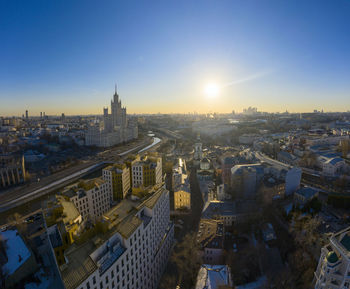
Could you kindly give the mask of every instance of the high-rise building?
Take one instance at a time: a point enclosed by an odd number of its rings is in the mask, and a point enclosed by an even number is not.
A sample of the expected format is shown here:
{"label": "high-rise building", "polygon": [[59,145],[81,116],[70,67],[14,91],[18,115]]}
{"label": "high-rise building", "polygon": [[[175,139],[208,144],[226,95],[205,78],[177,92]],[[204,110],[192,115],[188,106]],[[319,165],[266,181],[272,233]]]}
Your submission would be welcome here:
{"label": "high-rise building", "polygon": [[26,109],[25,114],[26,119],[28,119],[28,109],[27,111]]}
{"label": "high-rise building", "polygon": [[65,263],[60,266],[60,274],[66,289],[95,288],[104,289],[108,288],[131,289],[153,289],[157,288],[162,272],[166,266],[169,254],[172,247],[174,230],[173,225],[170,221],[169,192],[162,186],[158,186],[147,192],[147,196],[142,200],[135,200],[125,199],[102,216],[103,220],[97,228],[91,238],[86,238],[78,242],[79,246],[70,246],[64,252]]}
{"label": "high-rise building", "polygon": [[117,201],[124,199],[129,191],[131,187],[130,178],[130,169],[124,164],[117,164],[106,167],[102,172],[102,175],[103,179],[107,181],[111,187],[111,191],[113,192],[113,198],[116,202]]}
{"label": "high-rise building", "polygon": [[91,146],[89,145],[94,145],[100,147],[108,147],[124,142],[129,141],[138,137],[138,131],[137,122],[132,121],[128,121],[127,117],[126,108],[121,106],[121,101],[117,92],[117,90],[115,87],[115,92],[111,101],[111,115],[108,114],[108,108],[103,108],[103,121],[99,123],[95,123],[90,126],[87,131],[85,137],[85,144]]}
{"label": "high-rise building", "polygon": [[321,249],[321,253],[318,265],[315,274],[315,289],[323,289],[327,288],[337,289],[350,288],[349,267],[350,269],[350,228],[346,229],[334,234],[330,238],[330,243]]}

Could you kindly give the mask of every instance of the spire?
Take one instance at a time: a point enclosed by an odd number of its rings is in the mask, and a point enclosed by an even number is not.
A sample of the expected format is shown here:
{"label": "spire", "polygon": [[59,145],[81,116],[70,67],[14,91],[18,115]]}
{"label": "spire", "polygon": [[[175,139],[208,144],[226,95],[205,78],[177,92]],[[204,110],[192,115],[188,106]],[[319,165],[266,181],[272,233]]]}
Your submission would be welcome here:
{"label": "spire", "polygon": [[115,94],[117,94],[117,84],[115,82]]}

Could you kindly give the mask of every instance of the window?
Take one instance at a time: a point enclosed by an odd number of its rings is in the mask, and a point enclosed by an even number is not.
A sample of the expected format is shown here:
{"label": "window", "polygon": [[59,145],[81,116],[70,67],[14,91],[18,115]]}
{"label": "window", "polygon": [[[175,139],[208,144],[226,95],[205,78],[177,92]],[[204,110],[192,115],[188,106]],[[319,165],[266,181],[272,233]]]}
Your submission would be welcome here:
{"label": "window", "polygon": [[93,284],[96,284],[96,278],[97,277],[93,276]]}

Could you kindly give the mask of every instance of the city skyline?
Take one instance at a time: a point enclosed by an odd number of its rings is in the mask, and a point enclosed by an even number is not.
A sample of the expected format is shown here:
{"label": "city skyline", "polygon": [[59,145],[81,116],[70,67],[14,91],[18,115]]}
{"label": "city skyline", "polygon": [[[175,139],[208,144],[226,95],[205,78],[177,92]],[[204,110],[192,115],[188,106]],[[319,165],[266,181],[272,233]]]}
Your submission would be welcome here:
{"label": "city skyline", "polygon": [[[305,2],[255,1],[250,2],[228,1],[215,2],[204,1],[199,4],[180,1],[173,3],[152,2],[130,3],[107,2],[103,5],[92,2],[56,3],[24,3],[19,7],[13,2],[0,3],[1,27],[0,34],[4,44],[1,49],[0,86],[1,103],[0,116],[20,116],[28,109],[30,115],[39,115],[42,110],[48,115],[59,115],[63,112],[67,115],[101,114],[100,107],[105,106],[113,92],[113,85],[117,81],[119,91],[130,114],[137,113],[186,113],[195,111],[199,113],[240,111],[249,106],[258,107],[259,111],[274,112],[311,112],[315,109],[327,111],[347,111],[350,106],[350,85],[348,81],[350,73],[350,42],[347,35],[350,24],[350,3],[346,1],[309,1]],[[214,98],[205,94],[206,86],[213,83],[221,89]]]}

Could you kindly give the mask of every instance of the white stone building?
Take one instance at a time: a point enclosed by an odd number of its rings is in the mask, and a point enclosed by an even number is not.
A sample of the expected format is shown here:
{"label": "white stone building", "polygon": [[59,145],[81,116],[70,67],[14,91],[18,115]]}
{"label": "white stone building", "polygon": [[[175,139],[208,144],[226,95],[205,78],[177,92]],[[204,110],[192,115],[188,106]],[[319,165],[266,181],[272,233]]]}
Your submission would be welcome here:
{"label": "white stone building", "polygon": [[315,274],[315,289],[343,289],[350,288],[350,276],[349,272],[350,268],[350,228],[346,229],[332,235],[330,239],[330,243],[321,249],[321,253],[318,265]]}
{"label": "white stone building", "polygon": [[106,231],[100,232],[80,246],[75,246],[66,250],[66,263],[61,268],[61,275],[66,289],[92,289],[96,288],[103,289],[111,288],[120,289],[153,289],[157,288],[162,273],[167,264],[168,258],[173,242],[173,225],[170,221],[169,192],[163,187],[159,187],[148,193],[149,197],[142,202],[125,199],[103,216]]}

